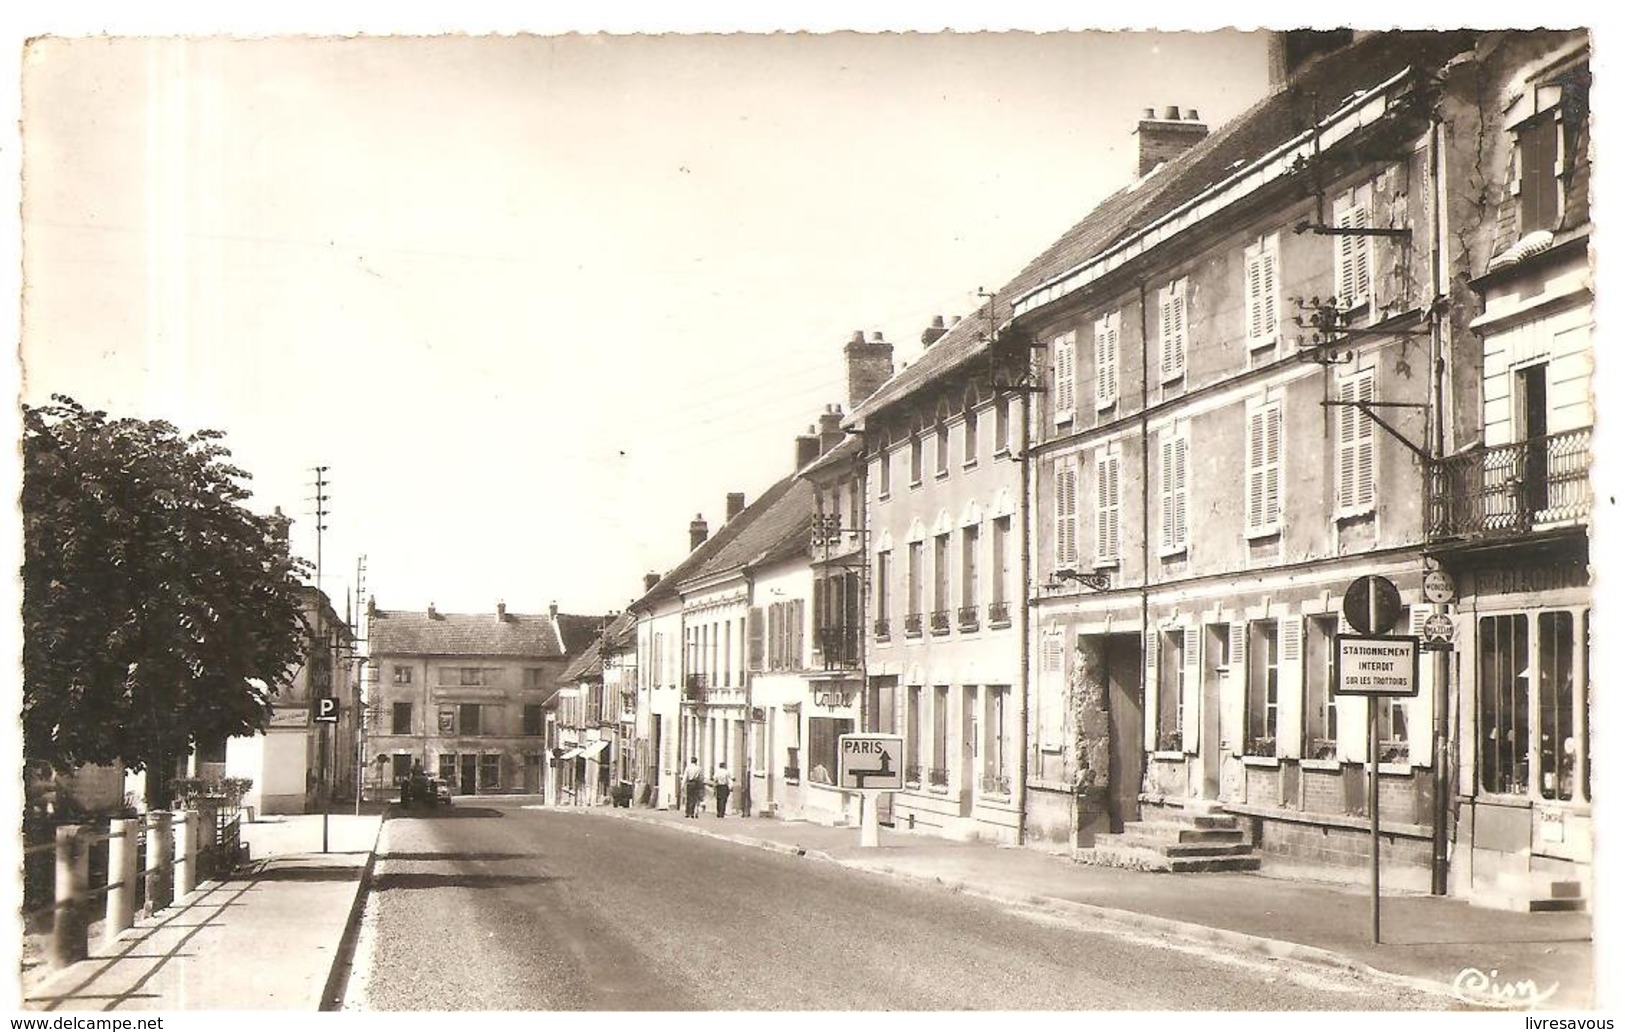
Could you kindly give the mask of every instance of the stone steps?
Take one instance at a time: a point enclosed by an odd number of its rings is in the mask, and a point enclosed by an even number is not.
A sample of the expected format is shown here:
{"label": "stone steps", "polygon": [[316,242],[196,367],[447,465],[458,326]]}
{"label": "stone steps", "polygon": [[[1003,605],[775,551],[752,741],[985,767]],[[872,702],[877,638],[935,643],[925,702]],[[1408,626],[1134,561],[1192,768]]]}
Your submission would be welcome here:
{"label": "stone steps", "polygon": [[1097,836],[1092,847],[1076,850],[1073,857],[1079,863],[1136,870],[1181,873],[1258,870],[1261,864],[1235,818],[1203,808],[1198,810],[1172,809],[1157,812],[1154,818],[1126,823],[1121,833]]}

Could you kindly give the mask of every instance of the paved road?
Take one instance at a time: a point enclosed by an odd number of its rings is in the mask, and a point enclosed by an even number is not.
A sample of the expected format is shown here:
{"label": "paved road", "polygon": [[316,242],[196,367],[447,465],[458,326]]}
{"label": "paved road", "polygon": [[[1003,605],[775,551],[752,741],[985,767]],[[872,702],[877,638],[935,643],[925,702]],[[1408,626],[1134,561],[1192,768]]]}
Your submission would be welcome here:
{"label": "paved road", "polygon": [[443,817],[390,820],[385,829],[348,995],[349,1008],[379,1010],[783,1010],[1394,1009],[1442,1006],[1444,1001],[1317,968],[1251,957],[1226,956],[1205,948],[1082,925],[1073,920],[715,840],[648,825],[577,814],[461,803]]}

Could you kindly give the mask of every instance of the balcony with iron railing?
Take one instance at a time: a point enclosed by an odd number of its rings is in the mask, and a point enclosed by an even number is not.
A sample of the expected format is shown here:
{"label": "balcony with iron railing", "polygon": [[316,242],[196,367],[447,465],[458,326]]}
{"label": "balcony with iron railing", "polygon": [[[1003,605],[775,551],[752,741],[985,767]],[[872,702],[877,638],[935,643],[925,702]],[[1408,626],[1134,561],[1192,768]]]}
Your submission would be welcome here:
{"label": "balcony with iron railing", "polygon": [[709,685],[708,676],[703,673],[691,673],[686,676],[684,681],[683,702],[703,702]]}
{"label": "balcony with iron railing", "polygon": [[930,786],[937,787],[946,787],[948,784],[948,770],[945,768],[930,768],[928,771],[928,782]]}
{"label": "balcony with iron railing", "polygon": [[1584,524],[1591,511],[1590,466],[1591,431],[1589,427],[1492,447],[1479,446],[1433,462],[1429,471],[1427,532],[1430,540],[1518,535],[1535,530]]}
{"label": "balcony with iron railing", "polygon": [[918,612],[905,613],[904,625],[905,635],[909,637],[920,637],[923,632],[923,614]]}
{"label": "balcony with iron railing", "polygon": [[980,787],[982,792],[988,794],[994,794],[1009,795],[1011,791],[1011,779],[1006,775],[983,775],[980,780]]}
{"label": "balcony with iron railing", "polygon": [[963,606],[958,609],[958,629],[962,632],[976,631],[979,627],[979,621],[980,611],[978,606],[973,605]]}
{"label": "balcony with iron railing", "polygon": [[862,666],[864,646],[861,624],[823,626],[816,629],[816,638],[824,667],[828,669],[847,669]]}
{"label": "balcony with iron railing", "polygon": [[1010,604],[1006,601],[989,602],[988,609],[988,623],[991,628],[1001,628],[1010,626],[1011,621],[1010,612]]}
{"label": "balcony with iron railing", "polygon": [[942,609],[931,612],[931,631],[933,635],[943,635],[949,633],[951,626],[951,611],[947,609]]}
{"label": "balcony with iron railing", "polygon": [[880,641],[886,641],[890,639],[891,632],[889,619],[882,618],[874,621],[874,634],[876,639]]}

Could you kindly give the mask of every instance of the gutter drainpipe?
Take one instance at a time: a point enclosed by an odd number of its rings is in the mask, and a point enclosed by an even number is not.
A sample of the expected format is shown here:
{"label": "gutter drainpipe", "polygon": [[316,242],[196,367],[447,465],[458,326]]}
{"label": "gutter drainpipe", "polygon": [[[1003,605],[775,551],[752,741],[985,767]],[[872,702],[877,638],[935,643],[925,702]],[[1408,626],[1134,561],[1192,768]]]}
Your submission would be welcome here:
{"label": "gutter drainpipe", "polygon": [[1021,402],[1020,463],[1021,485],[1020,497],[1021,523],[1020,589],[1022,600],[1020,638],[1021,646],[1020,669],[1022,680],[1018,719],[1022,732],[1023,746],[1017,757],[1016,785],[1018,789],[1016,843],[1023,846],[1027,839],[1026,829],[1028,805],[1027,779],[1029,750],[1031,743],[1029,724],[1029,697],[1034,679],[1030,673],[1031,660],[1032,606],[1036,603],[1032,597],[1031,556],[1031,488],[1032,461],[1029,454],[1030,440],[1031,393],[1018,394]]}
{"label": "gutter drainpipe", "polygon": [[[1141,352],[1142,364],[1139,438],[1141,442],[1141,486],[1142,564],[1140,575],[1142,702],[1142,714],[1152,712],[1149,703],[1160,700],[1145,699],[1144,668],[1151,632],[1149,616],[1149,590],[1151,562],[1149,499],[1151,442],[1149,438],[1149,358],[1151,345],[1150,324],[1147,283],[1142,278],[1139,288],[1142,341]],[[1140,730],[1141,739],[1137,744],[1144,754],[1144,726]],[[1142,776],[1147,768],[1151,757],[1143,756]],[[1213,748],[1217,743],[1203,742],[1204,747]]]}

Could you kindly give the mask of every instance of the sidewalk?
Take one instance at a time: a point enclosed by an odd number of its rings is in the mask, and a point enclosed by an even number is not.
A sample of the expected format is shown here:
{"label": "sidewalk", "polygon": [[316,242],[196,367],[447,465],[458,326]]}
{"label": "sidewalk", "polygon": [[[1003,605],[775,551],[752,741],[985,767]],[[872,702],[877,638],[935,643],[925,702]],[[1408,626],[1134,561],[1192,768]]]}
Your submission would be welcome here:
{"label": "sidewalk", "polygon": [[178,903],[136,923],[109,948],[93,935],[89,957],[24,988],[23,1009],[77,1011],[318,1010],[375,847],[382,817],[333,814],[329,821],[329,852],[323,854],[321,815],[275,816],[242,826],[242,838],[249,844],[253,863],[227,880],[206,882]]}
{"label": "sidewalk", "polygon": [[1529,980],[1536,994],[1555,989],[1541,1007],[1584,1010],[1594,1004],[1592,916],[1585,913],[1520,913],[1475,907],[1455,899],[1418,895],[1385,895],[1382,902],[1383,944],[1371,943],[1370,892],[1362,885],[1334,885],[1239,873],[1173,875],[1087,866],[1038,850],[953,841],[882,827],[878,849],[859,848],[859,829],[761,818],[685,819],[676,811],[595,807],[568,811],[647,822],[757,847],[830,861],[851,868],[944,885],[1001,902],[1030,905],[1248,951],[1396,977],[1419,987],[1449,994],[1460,976],[1475,1000],[1494,992],[1481,981],[1473,994],[1471,968],[1502,987]]}

